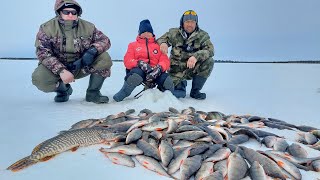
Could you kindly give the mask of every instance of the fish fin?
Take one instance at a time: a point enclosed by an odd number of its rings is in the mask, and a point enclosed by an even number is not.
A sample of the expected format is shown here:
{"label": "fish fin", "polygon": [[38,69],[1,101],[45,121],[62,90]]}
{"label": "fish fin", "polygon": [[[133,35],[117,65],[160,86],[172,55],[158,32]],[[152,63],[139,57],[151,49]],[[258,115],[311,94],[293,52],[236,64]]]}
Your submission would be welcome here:
{"label": "fish fin", "polygon": [[28,156],[16,162],[8,167],[7,170],[12,170],[10,171],[16,172],[32,165],[38,162],[33,160],[32,159],[31,161],[30,156]]}
{"label": "fish fin", "polygon": [[79,145],[70,149],[73,153],[74,152],[80,147]]}
{"label": "fish fin", "polygon": [[123,154],[125,154],[126,151],[124,150],[118,150],[118,153]]}
{"label": "fish fin", "polygon": [[51,159],[56,155],[51,155],[53,156],[48,156],[41,159],[39,160],[42,162],[43,162],[47,161]]}
{"label": "fish fin", "polygon": [[280,167],[284,167],[284,162],[280,161],[277,161],[277,163]]}
{"label": "fish fin", "polygon": [[39,151],[40,147],[45,143],[43,142],[39,144],[38,144],[33,150],[31,154],[33,154],[38,151]]}

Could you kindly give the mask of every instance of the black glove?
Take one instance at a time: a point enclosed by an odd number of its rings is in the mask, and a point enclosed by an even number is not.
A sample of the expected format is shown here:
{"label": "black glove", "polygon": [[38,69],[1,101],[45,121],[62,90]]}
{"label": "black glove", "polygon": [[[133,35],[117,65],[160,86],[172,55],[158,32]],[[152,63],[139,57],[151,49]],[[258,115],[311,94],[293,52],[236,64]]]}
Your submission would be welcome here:
{"label": "black glove", "polygon": [[146,81],[151,82],[155,80],[155,79],[161,75],[162,71],[162,69],[160,65],[156,65],[153,69],[153,71],[148,74],[147,73],[146,80]]}
{"label": "black glove", "polygon": [[72,63],[68,65],[67,64],[67,69],[71,71],[75,71],[80,69],[86,66],[90,66],[93,62],[96,55],[98,51],[97,50],[95,47],[92,47],[88,49],[83,55],[83,56]]}
{"label": "black glove", "polygon": [[82,59],[82,65],[85,66],[89,66],[93,63],[95,59],[94,59],[98,52],[96,48],[94,47],[92,47],[88,49],[83,55],[81,59]]}
{"label": "black glove", "polygon": [[153,70],[151,66],[147,63],[142,60],[138,60],[138,62],[137,66],[147,74],[151,72]]}

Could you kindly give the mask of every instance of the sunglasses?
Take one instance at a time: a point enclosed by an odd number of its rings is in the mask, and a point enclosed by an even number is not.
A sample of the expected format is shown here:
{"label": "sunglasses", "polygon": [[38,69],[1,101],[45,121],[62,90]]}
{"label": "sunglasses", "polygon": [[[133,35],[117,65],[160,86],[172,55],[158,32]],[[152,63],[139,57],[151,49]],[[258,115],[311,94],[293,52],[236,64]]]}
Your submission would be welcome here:
{"label": "sunglasses", "polygon": [[62,10],[61,12],[65,15],[69,15],[71,13],[73,15],[77,15],[78,14],[76,10]]}
{"label": "sunglasses", "polygon": [[186,15],[191,15],[189,14],[196,16],[197,15],[195,11],[191,10],[187,11],[183,14]]}

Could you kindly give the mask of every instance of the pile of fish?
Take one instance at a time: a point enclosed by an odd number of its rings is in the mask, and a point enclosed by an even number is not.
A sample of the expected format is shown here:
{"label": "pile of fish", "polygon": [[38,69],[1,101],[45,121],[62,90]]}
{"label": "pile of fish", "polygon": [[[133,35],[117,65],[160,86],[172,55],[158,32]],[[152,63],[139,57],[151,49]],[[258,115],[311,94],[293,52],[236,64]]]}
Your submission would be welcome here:
{"label": "pile of fish", "polygon": [[[309,157],[302,144],[320,151],[320,130],[309,126],[297,126],[278,119],[246,115],[226,115],[218,111],[202,112],[190,107],[181,111],[171,108],[166,112],[153,112],[147,109],[143,109],[136,115],[133,109],[103,118],[83,120],[71,126],[70,130],[62,131],[56,136],[43,142],[34,148],[31,154],[6,168],[12,171],[18,171],[38,162],[47,160],[58,154],[68,150],[74,151],[79,147],[102,143],[109,144],[108,148],[99,148],[101,152],[114,163],[130,167],[135,167],[137,161],[144,167],[161,175],[176,179],[188,179],[193,178],[197,180],[212,179],[227,179],[231,180],[240,179],[303,179],[299,169],[320,172],[320,157]],[[288,144],[285,138],[260,129],[265,127],[292,130],[298,133],[297,143]],[[240,145],[250,140],[251,138],[270,149],[264,151],[256,150]]]}

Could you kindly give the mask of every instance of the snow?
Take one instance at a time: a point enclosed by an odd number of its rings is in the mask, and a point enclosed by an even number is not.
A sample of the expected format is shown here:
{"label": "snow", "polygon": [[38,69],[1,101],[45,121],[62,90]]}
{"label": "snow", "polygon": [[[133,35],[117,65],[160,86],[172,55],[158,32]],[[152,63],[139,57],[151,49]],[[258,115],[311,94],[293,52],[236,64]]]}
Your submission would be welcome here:
{"label": "snow", "polygon": [[[1,100],[0,107],[1,111],[0,142],[1,146],[0,161],[0,179],[9,180],[18,180],[45,179],[50,180],[65,179],[166,179],[166,178],[143,168],[137,163],[135,169],[112,164],[98,149],[107,145],[98,145],[80,148],[74,152],[69,151],[60,154],[48,161],[38,163],[16,173],[6,170],[9,165],[30,154],[35,146],[45,140],[57,135],[59,131],[69,129],[71,125],[83,119],[104,117],[134,108],[137,113],[145,107],[155,112],[168,111],[169,106],[180,110],[192,106],[198,110],[207,111],[218,111],[228,114],[235,114],[242,115],[246,114],[277,118],[298,125],[306,125],[320,128],[319,122],[320,112],[320,96],[319,90],[320,65],[314,64],[216,64],[213,72],[203,90],[207,95],[207,99],[202,101],[191,99],[188,94],[186,99],[177,99],[169,92],[161,92],[155,89],[145,91],[139,99],[132,98],[141,90],[143,86],[137,87],[130,97],[119,103],[115,102],[111,97],[122,87],[124,74],[124,65],[120,62],[115,62],[112,68],[112,76],[106,80],[101,92],[112,100],[107,104],[99,104],[89,103],[84,100],[86,90],[88,83],[88,78],[77,80],[72,85],[74,91],[68,102],[60,104],[53,102],[54,93],[46,94],[38,90],[31,82],[31,74],[37,65],[37,61],[18,61],[0,60]],[[287,130],[267,129],[269,131],[287,137],[289,142],[293,142],[296,132]],[[316,179],[320,174],[315,172],[306,172],[301,170],[304,179]],[[320,152],[303,146],[308,150],[310,157],[320,156]],[[249,147],[258,148],[259,145],[252,140],[244,144]],[[188,81],[187,93],[189,93],[192,81]]]}

